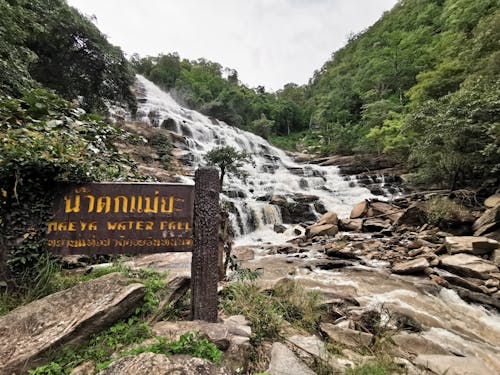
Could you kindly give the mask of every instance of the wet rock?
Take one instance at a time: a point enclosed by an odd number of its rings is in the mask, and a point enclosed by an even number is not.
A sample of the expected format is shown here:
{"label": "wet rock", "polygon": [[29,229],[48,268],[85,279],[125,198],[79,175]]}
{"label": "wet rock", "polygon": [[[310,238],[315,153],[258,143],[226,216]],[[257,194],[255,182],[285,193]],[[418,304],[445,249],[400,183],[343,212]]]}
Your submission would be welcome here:
{"label": "wet rock", "polygon": [[361,231],[363,222],[363,219],[344,219],[340,220],[339,225],[342,230],[351,231]]}
{"label": "wet rock", "polygon": [[333,224],[325,224],[321,225],[313,225],[306,228],[306,235],[308,238],[312,238],[318,236],[335,236],[338,232],[339,231],[337,226]]}
{"label": "wet rock", "polygon": [[287,228],[284,225],[280,224],[274,224],[273,229],[276,233],[283,233],[285,232]]}
{"label": "wet rock", "polygon": [[392,272],[398,274],[416,274],[421,273],[429,266],[429,262],[424,258],[419,258],[408,261],[394,264],[392,268]]}
{"label": "wet rock", "polygon": [[386,230],[390,229],[391,225],[390,221],[377,218],[370,218],[372,219],[368,219],[364,220],[362,228],[364,232],[379,232],[383,230]]}
{"label": "wet rock", "polygon": [[445,245],[447,249],[449,254],[466,253],[476,255],[480,255],[490,253],[494,250],[500,247],[499,243],[497,241],[490,239],[486,237],[466,236],[457,236],[453,237],[445,237]]}
{"label": "wet rock", "polygon": [[292,198],[295,202],[302,203],[311,203],[315,202],[319,200],[319,197],[314,195],[306,195],[300,194],[296,194],[292,196]]}
{"label": "wet rock", "polygon": [[308,367],[289,349],[283,344],[276,342],[272,344],[271,356],[270,354],[271,360],[269,366],[266,372],[272,375],[315,375],[315,372]]}
{"label": "wet rock", "polygon": [[131,315],[141,303],[145,293],[145,287],[139,283],[130,284],[128,279],[116,272],[78,285],[74,287],[48,296],[16,309],[10,313],[0,318],[0,373],[10,374],[23,373],[36,365],[43,363],[45,353],[65,344],[75,344],[88,339],[91,335],[104,329],[116,321]]}
{"label": "wet rock", "polygon": [[325,253],[328,257],[334,258],[347,259],[354,260],[358,260],[361,258],[355,254],[352,250],[353,249],[345,248],[338,248],[334,247],[326,250]]}
{"label": "wet rock", "polygon": [[275,195],[271,197],[270,202],[273,204],[287,203],[287,199],[285,198],[286,197],[280,196]]}
{"label": "wet rock", "polygon": [[422,202],[416,202],[406,209],[398,219],[396,223],[398,225],[420,226],[426,223],[426,213]]}
{"label": "wet rock", "polygon": [[397,346],[400,349],[412,355],[430,354],[439,355],[449,355],[450,353],[439,345],[421,336],[413,333],[401,332],[391,337],[391,338]]}
{"label": "wet rock", "polygon": [[147,353],[143,353],[135,356],[128,356],[121,359],[112,364],[107,368],[98,373],[98,375],[163,375],[172,374],[195,375],[205,374],[208,375],[232,375],[231,371],[220,366],[216,365],[205,359],[190,357],[183,355],[175,355],[169,356],[161,354]]}
{"label": "wet rock", "polygon": [[422,354],[424,355],[419,355],[412,361],[415,365],[424,367],[429,370],[430,370],[437,374],[458,375],[494,375],[494,372],[485,366],[481,361],[474,357],[460,357],[449,355],[438,355]]}
{"label": "wet rock", "polygon": [[497,266],[491,262],[475,256],[466,254],[460,254],[442,256],[440,259],[442,267],[461,276],[478,278],[481,279],[489,279],[491,273],[499,272]]}
{"label": "wet rock", "polygon": [[367,347],[371,344],[374,337],[372,334],[351,329],[339,327],[335,325],[328,323],[320,323],[320,330],[332,340],[336,342],[352,348]]}
{"label": "wet rock", "polygon": [[350,218],[353,219],[360,218],[364,216],[367,213],[368,209],[368,202],[365,200],[355,205],[350,214]]}
{"label": "wet rock", "polygon": [[457,286],[453,286],[453,288],[462,299],[468,302],[481,304],[487,306],[497,309],[500,313],[500,299],[495,297],[486,295],[483,293],[474,292]]}
{"label": "wet rock", "polygon": [[330,270],[343,268],[353,266],[353,263],[345,260],[312,260],[314,261],[310,261],[306,264],[309,269],[314,270],[314,268],[317,268],[323,270]]}
{"label": "wet rock", "polygon": [[[444,280],[448,283],[457,286],[468,289],[472,291],[482,293],[482,289],[480,288],[480,284],[476,281],[476,282],[463,278],[452,273],[442,270],[438,269],[434,269],[434,273]],[[450,287],[450,284],[445,286]],[[472,280],[478,280],[476,279],[470,279]]]}

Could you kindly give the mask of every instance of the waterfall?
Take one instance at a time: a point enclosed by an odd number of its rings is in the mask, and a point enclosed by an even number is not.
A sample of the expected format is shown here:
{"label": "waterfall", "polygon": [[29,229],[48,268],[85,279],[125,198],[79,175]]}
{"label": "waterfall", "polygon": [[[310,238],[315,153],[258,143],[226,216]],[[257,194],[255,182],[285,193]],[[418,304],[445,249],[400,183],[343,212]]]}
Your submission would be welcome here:
{"label": "waterfall", "polygon": [[[203,163],[203,155],[215,147],[230,146],[239,151],[244,151],[252,155],[254,163],[245,163],[244,168],[247,175],[243,178],[230,175],[226,177],[221,198],[230,209],[234,232],[239,237],[255,231],[263,233],[274,225],[285,221],[292,222],[301,219],[297,214],[298,210],[305,212],[305,221],[312,221],[326,211],[334,211],[341,217],[348,216],[353,205],[364,199],[373,197],[369,190],[358,185],[355,180],[347,179],[340,175],[337,166],[321,166],[296,163],[283,151],[271,145],[263,138],[181,106],[170,95],[145,78],[137,75],[138,107],[136,120],[148,122],[153,126],[161,127],[177,134],[179,139],[176,146],[182,150],[179,155],[189,167],[194,169]],[[283,217],[283,212],[288,212],[287,217]],[[294,206],[291,212],[285,211]]]}

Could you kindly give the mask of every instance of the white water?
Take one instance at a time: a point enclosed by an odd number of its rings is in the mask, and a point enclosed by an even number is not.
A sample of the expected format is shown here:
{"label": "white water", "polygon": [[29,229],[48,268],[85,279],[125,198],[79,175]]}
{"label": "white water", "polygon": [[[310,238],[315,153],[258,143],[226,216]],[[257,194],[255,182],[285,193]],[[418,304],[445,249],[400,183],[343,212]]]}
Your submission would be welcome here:
{"label": "white water", "polygon": [[[287,235],[277,235],[272,229],[273,224],[280,224],[282,219],[279,207],[256,199],[268,195],[276,195],[286,197],[289,201],[295,194],[316,195],[327,210],[336,212],[341,218],[347,216],[353,205],[364,199],[373,197],[368,189],[357,186],[354,180],[346,179],[339,174],[337,166],[326,167],[300,164],[295,162],[281,150],[271,145],[264,139],[254,134],[244,131],[181,106],[171,96],[143,77],[137,76],[138,83],[144,97],[139,104],[137,119],[149,122],[156,127],[168,124],[168,128],[184,138],[183,158],[194,168],[203,164],[203,155],[214,148],[222,146],[230,146],[239,151],[244,151],[253,155],[254,164],[246,163],[244,169],[248,175],[245,179],[229,175],[225,177],[223,199],[234,205],[232,218],[235,234],[240,237],[239,242],[259,240],[273,242],[281,242]],[[312,204],[310,204],[312,212],[319,216]]]}

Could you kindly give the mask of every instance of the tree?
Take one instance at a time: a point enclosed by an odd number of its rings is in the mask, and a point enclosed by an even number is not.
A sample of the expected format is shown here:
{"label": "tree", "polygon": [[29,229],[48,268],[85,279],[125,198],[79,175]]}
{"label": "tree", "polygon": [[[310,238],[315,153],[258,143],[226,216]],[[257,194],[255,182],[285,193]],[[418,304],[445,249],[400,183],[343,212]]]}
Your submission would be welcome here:
{"label": "tree", "polygon": [[209,165],[218,166],[221,172],[220,177],[220,186],[223,187],[223,180],[226,174],[229,173],[239,176],[243,176],[245,174],[242,168],[244,162],[252,162],[251,155],[243,151],[241,152],[230,146],[224,146],[222,147],[214,148],[205,155],[205,159]]}

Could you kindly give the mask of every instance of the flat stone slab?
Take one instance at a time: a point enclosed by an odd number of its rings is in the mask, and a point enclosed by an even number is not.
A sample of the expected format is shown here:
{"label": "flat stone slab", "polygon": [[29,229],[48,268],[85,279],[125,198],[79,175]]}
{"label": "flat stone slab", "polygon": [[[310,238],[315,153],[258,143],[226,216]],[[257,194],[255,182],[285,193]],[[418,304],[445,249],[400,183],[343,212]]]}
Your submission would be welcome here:
{"label": "flat stone slab", "polygon": [[168,356],[161,354],[145,353],[135,356],[128,356],[121,359],[112,364],[107,368],[98,373],[98,375],[166,375],[171,374],[194,375],[232,375],[231,371],[223,367],[216,365],[205,359],[179,355]]}
{"label": "flat stone slab", "polygon": [[449,254],[465,253],[469,254],[478,255],[487,254],[500,247],[500,244],[496,241],[492,239],[486,237],[474,236],[455,236],[451,237],[445,237],[445,245]]}
{"label": "flat stone slab", "polygon": [[481,361],[474,357],[462,357],[446,355],[419,355],[412,361],[416,365],[422,366],[437,374],[456,375],[494,375],[494,372],[485,366]]}
{"label": "flat stone slab", "polygon": [[270,362],[269,367],[266,372],[272,375],[315,375],[315,372],[313,371],[307,366],[285,345],[276,341],[272,346],[271,354],[271,358]]}
{"label": "flat stone slab", "polygon": [[429,262],[424,258],[418,258],[408,261],[394,264],[392,268],[392,273],[403,274],[414,274],[423,272],[427,268],[429,267]]}
{"label": "flat stone slab", "polygon": [[25,373],[29,369],[42,363],[43,355],[47,352],[55,349],[61,345],[77,343],[87,339],[93,334],[104,329],[119,319],[129,316],[140,305],[145,294],[145,287],[140,283],[129,284],[129,279],[118,273],[113,273],[78,285],[72,288],[53,294],[24,306],[18,308],[0,318],[0,374],[18,374]]}
{"label": "flat stone slab", "polygon": [[491,262],[475,256],[462,253],[440,257],[442,267],[451,271],[452,272],[462,276],[483,279],[489,279],[491,273],[499,272],[497,266]]}
{"label": "flat stone slab", "polygon": [[373,338],[372,334],[354,330],[347,328],[341,327],[328,323],[322,323],[320,326],[321,331],[325,333],[330,339],[334,341],[345,345],[352,348],[366,347],[370,346]]}

